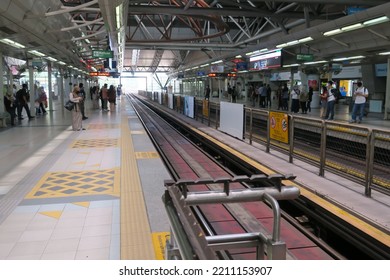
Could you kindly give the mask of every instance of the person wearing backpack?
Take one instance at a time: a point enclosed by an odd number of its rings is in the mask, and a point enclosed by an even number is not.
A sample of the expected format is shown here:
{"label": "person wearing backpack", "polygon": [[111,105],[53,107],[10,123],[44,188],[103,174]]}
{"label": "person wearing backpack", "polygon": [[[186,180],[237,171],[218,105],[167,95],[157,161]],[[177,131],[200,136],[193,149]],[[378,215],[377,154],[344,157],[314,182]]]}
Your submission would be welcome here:
{"label": "person wearing backpack", "polygon": [[[367,88],[364,87],[362,82],[360,80],[357,84],[357,89],[353,92],[355,100],[352,113],[352,119],[348,122],[353,123],[361,123],[364,115],[365,104],[369,93],[368,92]],[[357,119],[358,116],[358,121]]]}

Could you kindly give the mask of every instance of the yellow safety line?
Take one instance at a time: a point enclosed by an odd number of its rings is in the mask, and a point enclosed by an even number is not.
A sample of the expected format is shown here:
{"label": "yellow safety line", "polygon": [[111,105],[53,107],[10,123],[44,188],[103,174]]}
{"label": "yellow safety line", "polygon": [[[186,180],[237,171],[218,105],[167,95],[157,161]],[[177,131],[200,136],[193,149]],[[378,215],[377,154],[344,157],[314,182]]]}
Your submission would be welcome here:
{"label": "yellow safety line", "polygon": [[120,193],[121,229],[121,260],[154,260],[155,258],[149,223],[139,176],[130,130],[128,126],[128,117],[122,117],[121,124],[121,189]]}
{"label": "yellow safety line", "polygon": [[[385,245],[390,246],[390,236],[371,225],[365,222],[357,217],[334,205],[312,193],[306,189],[289,180],[285,180],[284,183],[287,185],[293,185],[299,188],[302,195],[314,202],[338,217],[346,221],[368,235],[371,236]],[[276,172],[259,163],[255,160],[247,156],[236,150],[221,142],[217,139],[203,132],[196,128],[191,127],[192,130],[198,133],[205,138],[211,141],[215,144],[228,151],[234,155],[240,158],[244,161],[248,163],[252,166],[268,175],[276,173]]]}

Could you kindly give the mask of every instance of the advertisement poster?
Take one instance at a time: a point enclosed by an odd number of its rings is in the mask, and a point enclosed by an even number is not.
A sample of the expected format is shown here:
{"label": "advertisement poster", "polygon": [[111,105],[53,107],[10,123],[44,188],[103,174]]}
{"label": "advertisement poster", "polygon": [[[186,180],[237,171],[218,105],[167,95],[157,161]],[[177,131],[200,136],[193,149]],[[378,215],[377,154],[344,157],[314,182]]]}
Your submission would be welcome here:
{"label": "advertisement poster", "polygon": [[203,100],[203,111],[202,109],[203,116],[207,118],[209,115],[209,101],[207,100]]}
{"label": "advertisement poster", "polygon": [[285,113],[275,112],[271,112],[269,113],[270,123],[270,138],[274,140],[282,142],[288,144],[289,142],[289,136],[288,129],[289,125],[288,120],[288,115]]}
{"label": "advertisement poster", "polygon": [[319,86],[318,79],[309,79],[308,82],[308,87],[312,87],[313,89],[313,91],[317,91],[319,90]]}

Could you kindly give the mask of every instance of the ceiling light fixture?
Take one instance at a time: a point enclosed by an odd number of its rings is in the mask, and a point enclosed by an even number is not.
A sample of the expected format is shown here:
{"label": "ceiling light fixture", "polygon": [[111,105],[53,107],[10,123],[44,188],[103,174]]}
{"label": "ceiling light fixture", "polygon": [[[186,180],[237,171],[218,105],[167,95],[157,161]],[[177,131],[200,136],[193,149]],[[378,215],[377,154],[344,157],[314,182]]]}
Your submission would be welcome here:
{"label": "ceiling light fixture", "polygon": [[25,46],[12,40],[4,38],[5,39],[0,39],[0,43],[1,42],[10,46],[21,49],[21,48],[25,48]]}
{"label": "ceiling light fixture", "polygon": [[46,56],[46,59],[52,61],[52,62],[56,62],[58,60],[52,57],[48,56],[47,58]]}
{"label": "ceiling light fixture", "polygon": [[46,55],[38,51],[34,50],[29,50],[31,51],[27,51],[30,53],[37,56],[42,57],[46,56]]}
{"label": "ceiling light fixture", "polygon": [[363,27],[362,23],[359,23],[355,24],[347,26],[341,28],[342,31],[349,31],[361,28],[362,27]]}
{"label": "ceiling light fixture", "polygon": [[390,20],[387,16],[381,16],[383,17],[376,18],[363,22],[363,25],[368,26],[382,23],[387,22]]}
{"label": "ceiling light fixture", "polygon": [[378,54],[380,55],[390,55],[390,51],[386,52],[382,52]]}
{"label": "ceiling light fixture", "polygon": [[330,36],[338,34],[344,32],[340,29],[337,29],[329,31],[323,33],[324,36]]}
{"label": "ceiling light fixture", "polygon": [[276,46],[276,48],[282,48],[291,46],[306,42],[312,41],[314,39],[311,37],[307,37],[297,40],[295,40],[282,44]]}
{"label": "ceiling light fixture", "polygon": [[348,60],[361,59],[366,57],[364,56],[353,56],[351,57],[345,57],[332,59],[332,61],[341,61]]}
{"label": "ceiling light fixture", "polygon": [[323,63],[326,63],[328,61],[324,60],[320,60],[322,61],[318,61],[306,62],[303,64],[308,65]]}
{"label": "ceiling light fixture", "polygon": [[290,64],[288,65],[283,65],[284,68],[291,67],[296,67],[301,65],[299,64]]}

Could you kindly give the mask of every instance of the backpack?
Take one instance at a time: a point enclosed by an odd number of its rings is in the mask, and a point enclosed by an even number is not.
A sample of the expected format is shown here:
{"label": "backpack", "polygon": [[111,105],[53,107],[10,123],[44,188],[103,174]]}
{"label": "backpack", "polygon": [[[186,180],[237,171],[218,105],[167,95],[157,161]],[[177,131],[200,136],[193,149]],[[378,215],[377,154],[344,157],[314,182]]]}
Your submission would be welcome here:
{"label": "backpack", "polygon": [[342,97],[341,93],[338,88],[332,88],[331,91],[332,95],[334,96],[336,100],[341,99],[342,99]]}

